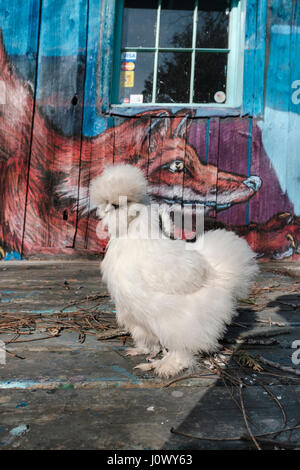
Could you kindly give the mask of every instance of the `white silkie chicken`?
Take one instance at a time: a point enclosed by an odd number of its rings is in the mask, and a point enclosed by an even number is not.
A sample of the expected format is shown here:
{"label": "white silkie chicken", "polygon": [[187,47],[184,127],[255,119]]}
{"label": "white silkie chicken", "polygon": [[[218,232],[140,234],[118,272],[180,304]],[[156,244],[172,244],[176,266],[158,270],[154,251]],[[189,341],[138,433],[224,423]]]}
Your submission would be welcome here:
{"label": "white silkie chicken", "polygon": [[245,241],[233,233],[222,229],[207,232],[194,243],[188,243],[183,240],[172,240],[156,236],[158,232],[150,233],[154,226],[158,226],[158,211],[152,210],[147,197],[147,182],[141,170],[130,165],[121,164],[106,168],[101,175],[93,180],[90,187],[90,199],[102,221],[102,225],[107,227],[110,239],[105,257],[101,264],[101,272],[116,306],[118,324],[131,333],[136,347],[127,350],[128,355],[148,354],[153,358],[163,349],[163,358],[140,364],[136,367],[145,371],[153,369],[159,376],[170,377],[184,369],[194,365],[196,352],[213,352],[219,347],[218,341],[235,314],[235,299],[245,297],[251,280],[257,271],[255,255]]}

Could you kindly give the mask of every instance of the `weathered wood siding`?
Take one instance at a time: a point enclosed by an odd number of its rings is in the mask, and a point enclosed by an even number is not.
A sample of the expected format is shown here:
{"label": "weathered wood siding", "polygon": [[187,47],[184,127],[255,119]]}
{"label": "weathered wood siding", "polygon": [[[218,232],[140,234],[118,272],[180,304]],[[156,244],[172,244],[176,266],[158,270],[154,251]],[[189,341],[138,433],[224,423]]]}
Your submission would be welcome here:
{"label": "weathered wood siding", "polygon": [[[44,253],[98,253],[104,249],[106,240],[99,238],[100,230],[94,211],[90,211],[88,189],[89,183],[108,163],[127,162],[140,166],[148,177],[151,192],[157,199],[184,202],[193,200],[205,207],[207,216],[244,236],[263,259],[298,259],[300,254],[300,136],[299,132],[300,84],[299,45],[300,31],[299,2],[292,0],[247,0],[244,70],[244,93],[242,110],[214,108],[175,109],[130,109],[119,111],[109,106],[110,69],[114,37],[112,28],[115,2],[106,0],[27,0],[0,0],[0,26],[3,37],[0,41],[0,79],[5,86],[5,103],[0,105],[0,255],[5,259]],[[166,165],[180,160],[189,172],[170,172]]]}

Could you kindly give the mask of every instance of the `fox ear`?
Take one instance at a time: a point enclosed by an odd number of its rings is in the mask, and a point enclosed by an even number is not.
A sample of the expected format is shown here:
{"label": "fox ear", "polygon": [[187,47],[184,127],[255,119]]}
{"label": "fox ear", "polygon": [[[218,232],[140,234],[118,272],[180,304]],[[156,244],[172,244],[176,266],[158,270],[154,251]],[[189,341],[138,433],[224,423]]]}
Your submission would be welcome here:
{"label": "fox ear", "polygon": [[151,120],[150,124],[146,130],[145,137],[144,141],[148,140],[149,144],[149,148],[151,152],[156,150],[159,141],[163,138],[170,134],[171,129],[170,128],[170,119],[168,111],[164,111],[159,114],[155,116],[155,118]]}
{"label": "fox ear", "polygon": [[[182,110],[177,113],[175,117],[172,121],[172,135],[175,136],[182,138],[185,138],[188,130],[192,122],[191,118],[195,115],[193,111]],[[185,115],[183,114],[186,113]]]}

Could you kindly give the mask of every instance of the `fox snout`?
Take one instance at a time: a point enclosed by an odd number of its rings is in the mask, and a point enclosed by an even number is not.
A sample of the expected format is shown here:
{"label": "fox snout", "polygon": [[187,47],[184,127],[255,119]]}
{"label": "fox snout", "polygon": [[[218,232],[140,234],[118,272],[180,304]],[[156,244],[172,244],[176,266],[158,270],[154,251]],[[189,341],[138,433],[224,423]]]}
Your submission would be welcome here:
{"label": "fox snout", "polygon": [[243,181],[243,185],[244,184],[251,189],[256,192],[261,187],[262,183],[262,181],[260,177],[256,176],[250,176],[250,177]]}

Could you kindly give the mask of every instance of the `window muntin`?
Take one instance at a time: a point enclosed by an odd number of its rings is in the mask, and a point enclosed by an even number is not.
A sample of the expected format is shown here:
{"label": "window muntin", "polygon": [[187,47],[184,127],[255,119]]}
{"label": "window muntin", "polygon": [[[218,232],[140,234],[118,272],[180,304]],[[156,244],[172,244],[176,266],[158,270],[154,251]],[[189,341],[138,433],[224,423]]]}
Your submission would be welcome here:
{"label": "window muntin", "polygon": [[120,70],[120,79],[115,71],[114,102],[119,105],[164,104],[180,104],[198,105],[213,104],[217,106],[235,106],[240,105],[242,72],[243,19],[241,4],[244,0],[188,0],[184,2],[176,0],[160,0],[152,1],[124,0]]}

